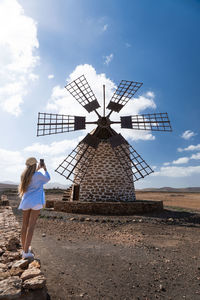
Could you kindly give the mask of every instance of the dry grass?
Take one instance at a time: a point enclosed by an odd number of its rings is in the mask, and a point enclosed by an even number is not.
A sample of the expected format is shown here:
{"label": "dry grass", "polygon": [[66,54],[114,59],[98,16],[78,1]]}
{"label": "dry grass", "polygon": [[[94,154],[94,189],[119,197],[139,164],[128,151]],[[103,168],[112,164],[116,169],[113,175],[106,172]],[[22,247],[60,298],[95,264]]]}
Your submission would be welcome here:
{"label": "dry grass", "polygon": [[137,191],[136,194],[136,199],[139,200],[162,200],[164,205],[164,206],[177,207],[189,209],[197,211],[200,211],[200,193],[191,193],[161,192],[151,192]]}

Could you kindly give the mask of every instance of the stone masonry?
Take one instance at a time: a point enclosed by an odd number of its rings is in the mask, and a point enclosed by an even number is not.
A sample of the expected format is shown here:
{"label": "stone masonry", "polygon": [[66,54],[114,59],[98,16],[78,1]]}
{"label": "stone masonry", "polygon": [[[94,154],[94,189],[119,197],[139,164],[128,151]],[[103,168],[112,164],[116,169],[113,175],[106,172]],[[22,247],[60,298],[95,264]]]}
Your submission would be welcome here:
{"label": "stone masonry", "polygon": [[8,201],[5,206],[5,200],[2,196],[2,200],[0,200],[0,300],[6,300],[10,299],[21,300],[33,300],[38,299],[42,300],[47,299],[46,279],[40,269],[41,265],[39,260],[31,258],[27,259],[22,259],[21,253],[22,249],[20,242],[20,237],[21,227],[17,221],[10,206],[8,206]]}
{"label": "stone masonry", "polygon": [[[134,184],[133,180],[129,180],[125,171],[115,154],[113,149],[108,141],[101,141],[97,148],[90,164],[87,168],[85,176],[80,185],[80,192],[79,201],[84,202],[115,202],[124,201],[126,202],[135,201],[135,193]],[[81,162],[80,162],[79,167],[83,173],[85,170],[85,165],[80,166]],[[74,184],[79,184],[79,183],[75,176]],[[124,156],[124,160],[126,160],[130,163],[128,158]],[[129,151],[127,146],[126,151]]]}

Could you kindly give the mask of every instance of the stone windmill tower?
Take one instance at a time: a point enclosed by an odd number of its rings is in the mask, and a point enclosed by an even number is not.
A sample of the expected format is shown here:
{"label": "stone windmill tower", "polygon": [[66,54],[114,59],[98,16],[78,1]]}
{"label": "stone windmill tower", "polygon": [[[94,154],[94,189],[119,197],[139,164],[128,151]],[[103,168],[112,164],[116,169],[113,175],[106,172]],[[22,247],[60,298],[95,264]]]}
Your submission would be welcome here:
{"label": "stone windmill tower", "polygon": [[98,121],[87,122],[85,116],[74,116],[44,113],[38,113],[37,136],[41,136],[85,129],[87,124],[93,124],[98,125],[92,132],[88,133],[85,137],[58,167],[55,171],[62,175],[67,179],[72,181],[72,186],[71,201],[96,202],[105,202],[120,201],[129,202],[135,200],[134,186],[134,182],[154,172],[150,167],[125,139],[110,126],[113,124],[121,124],[121,128],[126,128],[140,130],[165,131],[172,131],[167,113],[159,113],[128,116],[120,117],[120,121],[110,121],[110,115],[114,112],[119,112],[134,95],[143,83],[122,80],[111,99],[107,107],[111,111],[105,117],[105,86],[103,86],[104,101],[103,116],[101,116],[97,110],[100,106],[84,75],[78,78],[65,87],[71,94],[89,113],[93,111],[98,115]]}

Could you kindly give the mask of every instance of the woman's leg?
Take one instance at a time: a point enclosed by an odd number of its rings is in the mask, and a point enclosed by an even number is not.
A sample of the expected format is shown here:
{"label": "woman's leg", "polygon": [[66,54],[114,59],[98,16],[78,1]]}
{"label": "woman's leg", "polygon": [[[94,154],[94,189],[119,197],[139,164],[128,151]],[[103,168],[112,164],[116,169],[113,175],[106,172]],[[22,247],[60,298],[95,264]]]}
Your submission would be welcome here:
{"label": "woman's leg", "polygon": [[29,218],[31,210],[30,209],[28,210],[23,210],[23,220],[22,224],[21,235],[22,249],[24,250],[25,243],[27,231],[28,224],[29,222]]}
{"label": "woman's leg", "polygon": [[24,248],[24,252],[26,252],[27,254],[28,250],[29,246],[30,246],[34,230],[36,222],[40,212],[40,210],[33,210],[31,209],[29,220],[27,231],[25,243]]}

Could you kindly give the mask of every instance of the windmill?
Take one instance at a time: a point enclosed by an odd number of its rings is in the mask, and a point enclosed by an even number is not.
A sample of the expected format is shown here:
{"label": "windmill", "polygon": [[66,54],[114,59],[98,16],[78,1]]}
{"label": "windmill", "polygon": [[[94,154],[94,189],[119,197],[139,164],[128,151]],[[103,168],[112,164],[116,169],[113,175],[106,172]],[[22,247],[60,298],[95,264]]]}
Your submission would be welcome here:
{"label": "windmill", "polygon": [[38,113],[37,136],[42,136],[86,129],[86,124],[93,124],[98,126],[94,130],[86,135],[57,168],[55,171],[63,176],[68,180],[72,181],[73,191],[71,195],[71,200],[88,201],[134,201],[135,197],[134,182],[152,173],[152,169],[122,135],[111,128],[111,124],[120,124],[121,128],[138,130],[165,131],[172,131],[169,119],[167,113],[157,113],[127,116],[121,116],[119,121],[113,121],[109,118],[113,112],[119,112],[135,94],[142,85],[142,83],[131,81],[122,80],[113,95],[107,107],[109,111],[107,117],[105,114],[105,84],[103,87],[103,116],[101,116],[97,110],[100,106],[84,75],[83,75],[65,86],[69,93],[85,108],[88,113],[95,112],[98,118],[96,121],[86,121],[86,116],[76,116],[46,113]]}

